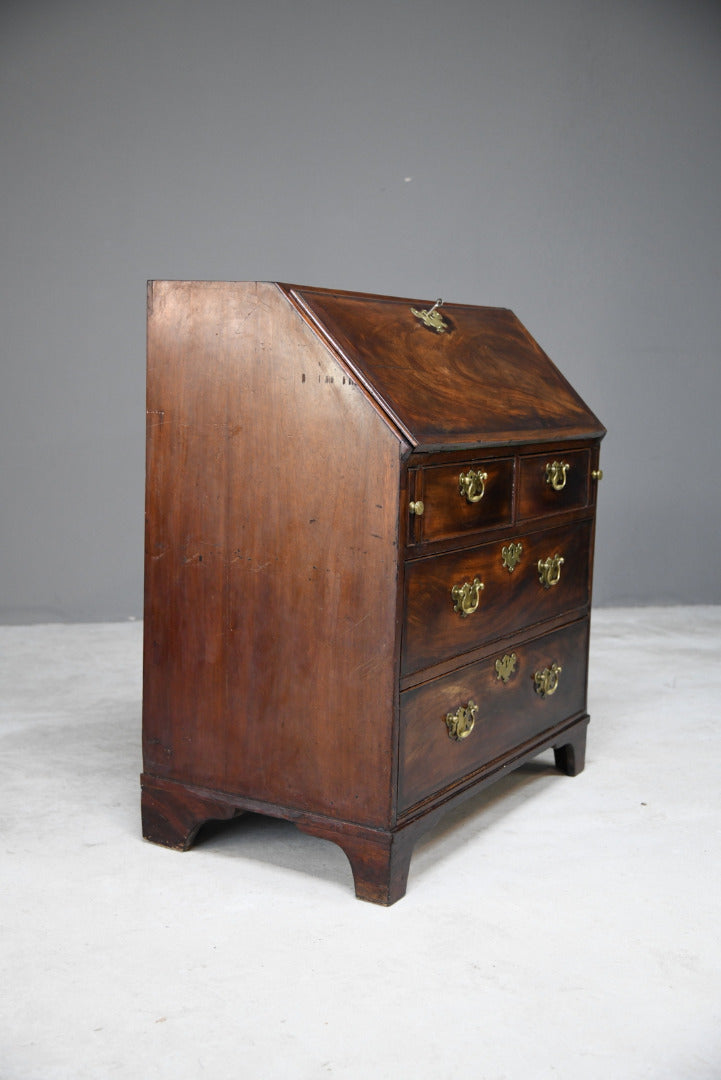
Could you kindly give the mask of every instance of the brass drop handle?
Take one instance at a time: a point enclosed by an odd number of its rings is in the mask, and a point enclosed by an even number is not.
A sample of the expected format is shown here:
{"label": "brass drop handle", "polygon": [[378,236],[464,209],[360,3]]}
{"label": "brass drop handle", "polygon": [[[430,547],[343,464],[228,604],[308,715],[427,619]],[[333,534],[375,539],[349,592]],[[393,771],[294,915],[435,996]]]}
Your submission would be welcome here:
{"label": "brass drop handle", "polygon": [[550,697],[555,693],[558,687],[559,677],[562,671],[562,667],[554,662],[552,665],[534,673],[534,688],[537,694],[542,697]]}
{"label": "brass drop handle", "polygon": [[483,582],[476,576],[472,582],[466,582],[462,585],[456,585],[451,588],[451,596],[454,602],[454,606],[453,610],[463,618],[467,617],[475,612],[479,605],[481,592],[485,587]]}
{"label": "brass drop handle", "polygon": [[561,567],[564,563],[564,558],[559,555],[555,554],[544,559],[538,560],[539,583],[546,589],[555,586],[559,583],[561,574]]}
{"label": "brass drop handle", "polygon": [[461,473],[459,477],[459,492],[466,499],[469,504],[474,504],[480,502],[485,493],[485,482],[488,477],[487,472],[470,470],[466,473]]}
{"label": "brass drop handle", "polygon": [[461,706],[454,712],[447,713],[444,719],[447,727],[449,738],[455,741],[463,740],[469,736],[473,730],[478,709],[478,707],[473,700],[469,700],[466,706]]}
{"label": "brass drop handle", "polygon": [[556,491],[560,491],[566,486],[567,474],[570,467],[568,463],[556,461],[551,463],[547,463],[545,473],[546,483]]}

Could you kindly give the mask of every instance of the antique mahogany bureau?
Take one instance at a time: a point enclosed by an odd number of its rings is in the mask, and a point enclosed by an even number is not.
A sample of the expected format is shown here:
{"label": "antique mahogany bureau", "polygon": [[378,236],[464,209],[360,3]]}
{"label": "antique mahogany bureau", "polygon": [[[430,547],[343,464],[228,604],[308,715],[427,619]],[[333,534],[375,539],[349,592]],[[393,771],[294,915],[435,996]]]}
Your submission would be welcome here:
{"label": "antique mahogany bureau", "polygon": [[558,769],[575,776],[584,765],[589,621],[599,445],[605,430],[510,310],[265,283],[149,282],[142,815],[145,838],[174,848],[188,849],[203,823],[251,811],[288,819],[301,829],[339,844],[349,858],[359,898],[390,905],[404,895],[413,842],[452,805],[550,747]]}

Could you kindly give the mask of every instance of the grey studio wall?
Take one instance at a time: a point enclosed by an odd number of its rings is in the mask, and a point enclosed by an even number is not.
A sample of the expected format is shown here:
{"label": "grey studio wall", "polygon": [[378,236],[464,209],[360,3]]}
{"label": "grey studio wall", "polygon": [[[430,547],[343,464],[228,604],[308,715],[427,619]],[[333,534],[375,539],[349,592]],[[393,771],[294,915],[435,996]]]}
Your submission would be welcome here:
{"label": "grey studio wall", "polygon": [[696,0],[356,0],[6,0],[0,5],[1,161],[0,621],[124,619],[142,614],[145,280],[152,277],[276,280],[511,307],[606,424],[597,546],[596,603],[721,602],[719,442],[721,307],[721,4]]}

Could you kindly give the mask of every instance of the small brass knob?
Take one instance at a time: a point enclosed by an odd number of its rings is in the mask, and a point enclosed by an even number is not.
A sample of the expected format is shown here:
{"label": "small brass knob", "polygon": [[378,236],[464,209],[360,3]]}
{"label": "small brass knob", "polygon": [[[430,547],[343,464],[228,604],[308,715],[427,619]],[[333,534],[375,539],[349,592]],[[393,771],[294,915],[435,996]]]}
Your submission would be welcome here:
{"label": "small brass knob", "polygon": [[419,500],[410,502],[409,509],[411,514],[417,516],[421,516],[424,512],[425,507],[423,501]]}
{"label": "small brass knob", "polygon": [[603,477],[603,469],[596,469],[591,471],[591,477],[593,480],[600,481]]}

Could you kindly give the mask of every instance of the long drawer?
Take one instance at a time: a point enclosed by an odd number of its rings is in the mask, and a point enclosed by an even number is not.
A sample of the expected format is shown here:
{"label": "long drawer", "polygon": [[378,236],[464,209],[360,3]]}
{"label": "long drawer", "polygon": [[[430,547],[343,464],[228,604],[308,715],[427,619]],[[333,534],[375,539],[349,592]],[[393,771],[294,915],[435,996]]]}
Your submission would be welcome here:
{"label": "long drawer", "polygon": [[401,696],[400,723],[400,756],[398,809],[401,814],[415,804],[453,784],[538,735],[585,710],[588,622],[586,618],[545,636],[517,644],[513,648],[406,691]]}
{"label": "long drawer", "polygon": [[588,600],[591,521],[583,521],[557,528],[510,536],[506,539],[437,557],[421,558],[406,565],[406,621],[402,649],[402,673],[406,675],[472,650],[483,644],[583,606]]}

